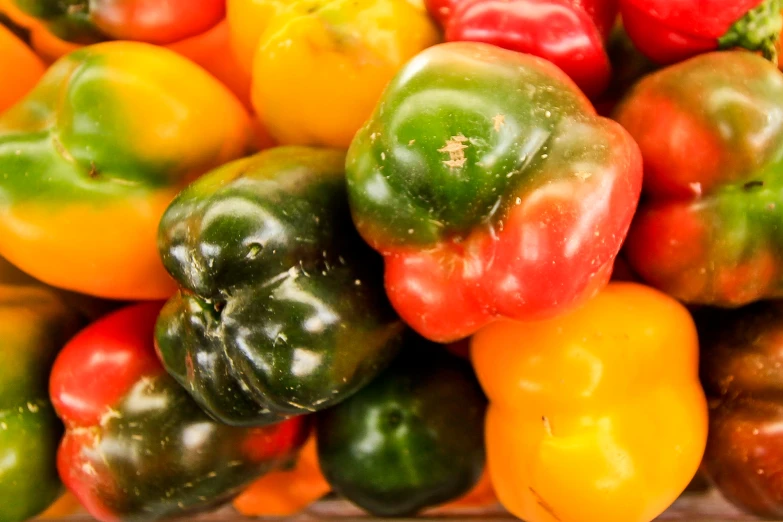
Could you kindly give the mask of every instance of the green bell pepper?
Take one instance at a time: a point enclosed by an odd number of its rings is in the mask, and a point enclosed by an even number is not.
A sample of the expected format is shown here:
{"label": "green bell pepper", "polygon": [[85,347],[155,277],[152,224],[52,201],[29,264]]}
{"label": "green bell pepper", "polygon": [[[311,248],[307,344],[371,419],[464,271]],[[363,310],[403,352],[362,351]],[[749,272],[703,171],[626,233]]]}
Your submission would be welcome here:
{"label": "green bell pepper", "polygon": [[231,425],[260,425],[323,409],[339,402],[371,381],[393,359],[401,342],[403,326],[388,303],[383,290],[379,258],[363,244],[352,226],[345,187],[343,151],[282,146],[226,165],[197,180],[174,200],[160,223],[159,247],[165,267],[183,288],[168,302],[159,318],[156,335],[159,354],[167,369],[211,416]]}
{"label": "green bell pepper", "polygon": [[317,415],[317,434],[319,461],[324,475],[335,491],[375,516],[409,516],[425,508],[450,501],[464,495],[478,481],[484,466],[484,417],[487,401],[468,362],[417,336],[411,336],[403,352],[388,369],[364,389],[340,404]]}

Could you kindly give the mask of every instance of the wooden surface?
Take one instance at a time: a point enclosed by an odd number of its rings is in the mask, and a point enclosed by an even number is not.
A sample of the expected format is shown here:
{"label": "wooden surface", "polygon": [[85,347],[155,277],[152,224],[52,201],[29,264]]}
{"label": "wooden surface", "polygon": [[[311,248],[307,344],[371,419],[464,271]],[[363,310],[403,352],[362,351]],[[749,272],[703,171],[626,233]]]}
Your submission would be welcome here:
{"label": "wooden surface", "polygon": [[[717,492],[713,491],[705,494],[683,496],[664,514],[657,520],[664,521],[677,520],[695,522],[721,522],[758,520],[753,517],[743,514],[728,504]],[[338,521],[343,522],[366,522],[373,519],[344,501],[335,500],[318,502],[307,511],[297,516],[282,519],[293,522]],[[412,519],[382,519],[387,522],[397,521],[440,520],[459,522],[475,522],[488,521],[492,522],[516,520],[498,506],[493,509],[456,511],[447,515],[425,515]],[[245,520],[276,520],[272,518],[252,519],[239,516],[230,508],[225,508],[215,512],[186,518],[195,522],[239,522]],[[78,514],[71,517],[59,520],[63,522],[86,522],[94,520],[86,514]]]}

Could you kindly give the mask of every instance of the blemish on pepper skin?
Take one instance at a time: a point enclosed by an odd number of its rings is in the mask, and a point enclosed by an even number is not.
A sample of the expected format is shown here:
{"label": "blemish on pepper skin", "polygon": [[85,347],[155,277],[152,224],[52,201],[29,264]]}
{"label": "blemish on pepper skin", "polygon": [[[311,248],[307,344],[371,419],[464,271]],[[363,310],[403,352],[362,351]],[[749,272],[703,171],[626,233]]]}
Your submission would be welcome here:
{"label": "blemish on pepper skin", "polygon": [[100,173],[97,168],[94,162],[91,162],[90,167],[90,171],[89,169],[88,175],[91,179],[95,179],[99,177]]}
{"label": "blemish on pepper skin", "polygon": [[542,416],[542,421],[545,432],[548,436],[553,437],[553,433],[550,421],[549,420],[546,416]]}
{"label": "blemish on pepper skin", "polygon": [[497,132],[499,132],[501,128],[505,125],[505,115],[501,114],[497,114],[492,118],[493,122],[494,130]]}
{"label": "blemish on pepper skin", "polygon": [[464,144],[469,140],[464,136],[460,135],[454,136],[447,140],[445,146],[437,151],[449,154],[449,159],[442,162],[450,168],[461,168],[466,163],[467,159],[465,156],[464,150],[468,148],[468,145]]}
{"label": "blemish on pepper skin", "polygon": [[551,505],[546,502],[531,486],[527,489],[532,493],[536,500],[537,504],[541,507],[555,519],[559,522],[561,522],[561,520],[554,511]]}

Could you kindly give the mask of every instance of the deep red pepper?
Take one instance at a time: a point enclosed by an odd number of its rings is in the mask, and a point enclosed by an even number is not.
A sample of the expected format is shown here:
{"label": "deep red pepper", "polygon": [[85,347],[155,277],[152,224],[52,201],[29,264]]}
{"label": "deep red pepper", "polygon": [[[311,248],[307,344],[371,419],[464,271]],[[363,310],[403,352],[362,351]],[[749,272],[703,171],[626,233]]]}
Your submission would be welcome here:
{"label": "deep red pepper", "polygon": [[777,63],[777,48],[783,23],[780,0],[621,0],[620,5],[623,23],[634,44],[651,59],[662,64],[670,64],[707,52],[738,47],[760,52],[767,58]]}
{"label": "deep red pepper", "polygon": [[617,0],[427,0],[427,6],[432,15],[443,25],[446,41],[472,41],[488,43],[512,50],[546,58],[566,72],[589,97],[597,97],[606,87],[612,72],[605,46],[618,10]]}
{"label": "deep red pepper", "polygon": [[209,418],[166,371],[156,357],[153,344],[153,328],[162,303],[145,303],[122,309],[101,319],[84,329],[67,344],[56,360],[50,379],[50,393],[55,410],[65,423],[66,431],[58,452],[58,470],[63,482],[93,516],[104,522],[131,520],[137,522],[190,513],[215,506],[230,499],[257,478],[285,461],[303,444],[307,436],[307,421],[301,417],[263,428],[236,428],[220,424]]}

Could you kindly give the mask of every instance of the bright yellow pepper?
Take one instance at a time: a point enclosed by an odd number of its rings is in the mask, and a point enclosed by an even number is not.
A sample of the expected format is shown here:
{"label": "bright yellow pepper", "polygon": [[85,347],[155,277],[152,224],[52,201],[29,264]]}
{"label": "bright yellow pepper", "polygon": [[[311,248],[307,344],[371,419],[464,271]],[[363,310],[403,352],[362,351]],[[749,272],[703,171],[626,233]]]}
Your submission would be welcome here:
{"label": "bright yellow pepper", "polygon": [[252,52],[253,42],[257,42],[252,65],[252,101],[256,112],[276,142],[280,144],[320,145],[347,148],[355,133],[370,115],[386,85],[405,62],[424,49],[439,42],[440,34],[425,10],[409,0],[287,0],[234,0],[229,3],[228,18],[235,50],[245,62]]}
{"label": "bright yellow pepper", "polygon": [[611,283],[602,293],[574,312],[549,320],[523,323],[501,320],[479,331],[472,340],[472,359],[481,383],[491,402],[486,422],[488,469],[499,500],[511,513],[530,522],[649,522],[666,509],[685,489],[700,464],[707,438],[707,405],[698,377],[698,337],[689,311],[671,297],[635,283]]}

